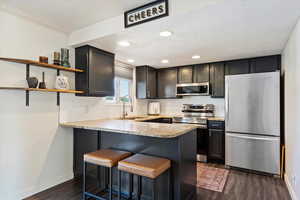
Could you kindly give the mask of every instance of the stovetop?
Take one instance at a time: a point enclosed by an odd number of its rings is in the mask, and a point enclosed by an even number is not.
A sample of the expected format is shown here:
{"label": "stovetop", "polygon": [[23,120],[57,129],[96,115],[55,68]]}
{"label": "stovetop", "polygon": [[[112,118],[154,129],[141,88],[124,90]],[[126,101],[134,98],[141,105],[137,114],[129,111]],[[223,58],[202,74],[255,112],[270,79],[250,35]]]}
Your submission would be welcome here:
{"label": "stovetop", "polygon": [[209,117],[214,117],[214,105],[210,104],[202,104],[197,105],[191,104],[184,104],[182,110],[183,116],[173,117],[173,123],[182,123],[195,124],[199,126],[201,127],[199,128],[207,128],[207,122]]}

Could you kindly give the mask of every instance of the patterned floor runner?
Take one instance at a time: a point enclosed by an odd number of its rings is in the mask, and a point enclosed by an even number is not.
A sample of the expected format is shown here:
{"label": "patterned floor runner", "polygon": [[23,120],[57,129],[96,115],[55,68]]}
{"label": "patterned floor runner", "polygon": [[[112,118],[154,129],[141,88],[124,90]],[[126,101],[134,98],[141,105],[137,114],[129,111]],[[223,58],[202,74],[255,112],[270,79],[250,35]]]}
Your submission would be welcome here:
{"label": "patterned floor runner", "polygon": [[224,188],[229,172],[227,169],[217,168],[206,165],[208,164],[201,163],[197,163],[197,187],[199,187],[210,190],[220,192],[222,192]]}

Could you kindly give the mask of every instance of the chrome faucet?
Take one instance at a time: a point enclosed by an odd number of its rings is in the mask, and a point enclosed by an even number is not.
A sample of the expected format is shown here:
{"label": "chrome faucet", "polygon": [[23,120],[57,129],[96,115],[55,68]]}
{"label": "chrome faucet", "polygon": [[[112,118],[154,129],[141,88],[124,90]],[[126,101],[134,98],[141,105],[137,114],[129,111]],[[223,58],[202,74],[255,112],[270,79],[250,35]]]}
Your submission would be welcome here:
{"label": "chrome faucet", "polygon": [[128,114],[127,113],[125,109],[125,101],[122,101],[122,119],[124,120]]}
{"label": "chrome faucet", "polygon": [[127,95],[128,96],[121,97],[120,99],[122,103],[122,119],[124,120],[128,114],[126,111],[126,101],[123,99],[127,97],[129,100],[130,108],[130,112],[133,112],[133,105],[132,98]]}

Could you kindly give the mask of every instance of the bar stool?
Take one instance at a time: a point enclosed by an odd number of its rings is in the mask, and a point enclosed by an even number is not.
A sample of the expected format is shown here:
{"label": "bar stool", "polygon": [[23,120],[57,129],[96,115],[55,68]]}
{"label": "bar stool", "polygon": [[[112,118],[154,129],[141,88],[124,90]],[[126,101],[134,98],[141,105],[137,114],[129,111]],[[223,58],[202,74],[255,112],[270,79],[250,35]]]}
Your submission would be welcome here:
{"label": "bar stool", "polygon": [[85,154],[84,153],[83,173],[83,200],[85,200],[86,196],[94,198],[100,200],[108,200],[106,199],[91,193],[87,192],[86,191],[86,168],[88,163],[107,168],[109,169],[109,200],[112,200],[112,168],[117,165],[117,163],[121,160],[126,158],[130,156],[132,154],[129,152],[121,151],[109,149],[102,149],[97,151]]}
{"label": "bar stool", "polygon": [[[121,198],[121,172],[126,172],[130,174],[137,175],[138,177],[137,199],[140,200],[141,196],[141,178],[143,177],[147,177],[151,179],[152,181],[152,199],[155,200],[157,199],[156,184],[156,180],[163,172],[167,171],[168,173],[168,186],[169,194],[171,193],[171,180],[170,182],[171,177],[170,172],[171,168],[171,161],[167,159],[156,157],[139,154],[136,154],[132,156],[118,162],[118,180],[119,188],[118,199],[120,200]],[[171,195],[169,195],[169,197],[171,200]]]}

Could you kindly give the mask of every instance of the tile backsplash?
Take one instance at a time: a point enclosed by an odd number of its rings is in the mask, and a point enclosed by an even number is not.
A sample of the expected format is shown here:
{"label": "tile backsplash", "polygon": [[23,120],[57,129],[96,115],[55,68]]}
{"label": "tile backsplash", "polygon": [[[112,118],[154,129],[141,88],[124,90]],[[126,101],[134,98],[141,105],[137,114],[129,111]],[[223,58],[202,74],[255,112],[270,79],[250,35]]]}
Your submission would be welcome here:
{"label": "tile backsplash", "polygon": [[[155,101],[159,101],[161,104],[161,114],[168,115],[180,115],[181,113],[183,103],[184,104],[214,104],[215,106],[215,116],[222,117],[226,116],[225,115],[225,101],[223,98],[219,99],[212,98],[209,96],[194,96],[190,97],[185,97],[181,99],[171,99],[153,100]],[[152,100],[148,100],[149,103]],[[145,106],[145,103],[141,105]],[[137,110],[138,110],[142,108],[137,108]]]}

